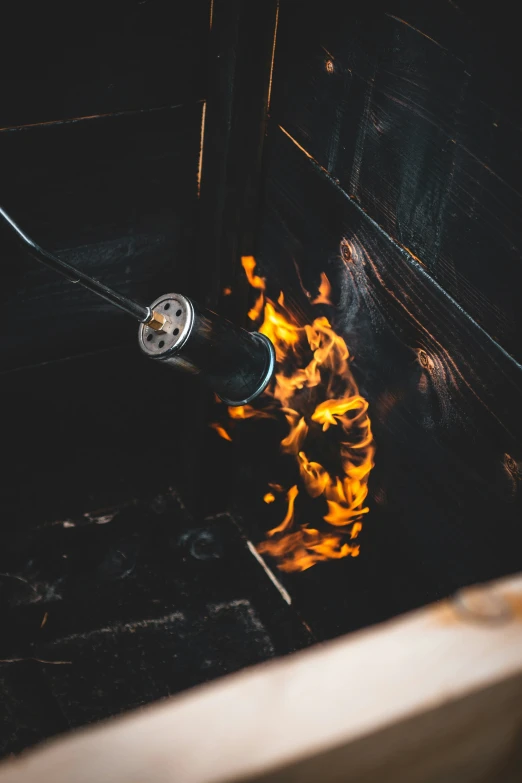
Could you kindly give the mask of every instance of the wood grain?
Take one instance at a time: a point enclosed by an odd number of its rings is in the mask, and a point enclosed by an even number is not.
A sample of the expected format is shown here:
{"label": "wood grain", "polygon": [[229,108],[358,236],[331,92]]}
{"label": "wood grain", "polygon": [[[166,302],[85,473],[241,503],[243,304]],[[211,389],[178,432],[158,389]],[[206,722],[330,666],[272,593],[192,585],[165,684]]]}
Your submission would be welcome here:
{"label": "wood grain", "polygon": [[515,358],[522,360],[520,291],[522,280],[522,172],[520,164],[521,132],[521,109],[507,94],[506,83],[521,83],[521,60],[509,45],[506,24],[483,17],[481,11],[443,2],[426,4],[369,2],[363,10],[346,4],[299,5],[282,0],[274,80],[274,117],[339,183],[395,241],[407,249],[458,303]]}
{"label": "wood grain", "polygon": [[[475,608],[476,616],[463,616],[453,601],[434,605],[387,624],[241,673],[128,717],[79,733],[5,764],[0,771],[0,783],[42,781],[79,783],[145,780],[155,783],[223,783],[234,781],[267,781],[309,783],[343,781],[403,781],[407,783],[456,783],[517,782],[521,769],[520,749],[522,676],[520,651],[522,644],[521,606],[522,580],[519,576],[462,595]],[[491,619],[492,605],[505,609],[503,621]]]}

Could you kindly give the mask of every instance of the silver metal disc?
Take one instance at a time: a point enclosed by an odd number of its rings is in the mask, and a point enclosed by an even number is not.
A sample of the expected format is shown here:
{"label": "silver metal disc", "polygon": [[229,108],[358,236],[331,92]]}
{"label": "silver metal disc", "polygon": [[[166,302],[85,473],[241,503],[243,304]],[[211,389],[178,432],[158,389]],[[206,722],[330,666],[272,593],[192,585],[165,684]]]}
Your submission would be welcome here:
{"label": "silver metal disc", "polygon": [[139,328],[139,341],[141,349],[153,358],[166,353],[175,353],[181,349],[191,331],[194,314],[190,301],[181,295],[173,293],[163,295],[153,302],[150,308],[166,316],[168,321],[165,325],[165,331],[159,332],[143,324]]}

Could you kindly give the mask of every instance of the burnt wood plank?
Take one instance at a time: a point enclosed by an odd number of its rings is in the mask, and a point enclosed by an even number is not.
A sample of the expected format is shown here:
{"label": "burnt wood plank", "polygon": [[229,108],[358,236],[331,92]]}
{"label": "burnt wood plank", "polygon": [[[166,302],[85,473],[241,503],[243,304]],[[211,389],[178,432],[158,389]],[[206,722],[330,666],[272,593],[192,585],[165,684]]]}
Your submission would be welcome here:
{"label": "burnt wood plank", "polygon": [[[265,197],[267,206],[257,260],[274,296],[283,288],[286,301],[309,317],[311,310],[302,286],[314,295],[324,270],[330,278],[338,307],[324,310],[346,339],[354,360],[354,373],[361,392],[370,401],[370,416],[377,444],[376,465],[370,477],[370,511],[362,534],[360,558],[318,565],[303,573],[281,576],[316,633],[330,636],[367,624],[446,595],[461,586],[520,569],[520,538],[522,463],[522,369],[464,313],[411,257],[388,237],[333,180],[281,131],[273,132]],[[266,447],[271,436],[273,453],[277,452],[278,434],[252,424],[243,445],[249,448],[249,462],[239,466],[239,479],[244,505],[257,497],[258,538],[276,523],[261,501],[267,482],[285,474],[282,462],[266,466]]]}
{"label": "burnt wood plank", "polygon": [[[299,618],[282,598],[242,538],[232,519],[224,514],[196,522],[172,489],[151,495],[141,486],[140,493],[113,507],[77,513],[72,508],[65,518],[56,518],[35,507],[14,535],[3,530],[0,558],[2,565],[0,604],[3,634],[0,646],[0,683],[8,713],[0,716],[7,733],[0,743],[0,752],[18,751],[46,736],[134,708],[251,665],[310,645],[311,637]],[[44,707],[50,719],[42,727],[41,712]]]}
{"label": "burnt wood plank", "polygon": [[[189,239],[194,229],[197,204],[197,167],[202,106],[196,104],[61,124],[0,132],[0,165],[2,169],[3,205],[35,240],[95,277],[145,303],[167,289],[183,288]],[[135,324],[104,301],[70,283],[15,250],[5,228],[0,237],[2,252],[2,305],[9,324],[21,306],[24,311],[23,322],[3,333],[0,349],[3,370],[104,348],[135,338]]]}
{"label": "burnt wood plank", "polygon": [[39,664],[33,661],[24,661],[6,662],[0,661],[0,758],[20,751],[68,728],[63,715],[52,698]]}
{"label": "burnt wood plank", "polygon": [[110,0],[98,8],[82,2],[74,5],[54,2],[38,4],[24,2],[8,4],[3,10],[0,37],[0,67],[2,75],[2,100],[0,108],[0,128],[53,121],[126,110],[164,106],[204,98],[206,82],[209,0],[172,5],[168,0],[130,1]]}
{"label": "burnt wood plank", "polygon": [[[277,0],[259,0],[245,4],[238,0],[215,0],[212,6],[212,25],[210,39],[210,68],[206,106],[201,179],[201,227],[205,242],[197,249],[208,271],[204,277],[195,268],[194,283],[199,297],[213,307],[219,302],[220,311],[236,320],[244,317],[245,290],[240,256],[253,254],[259,221],[259,202],[262,189],[261,170],[277,22]],[[223,295],[223,289],[233,289],[236,295],[243,289],[242,296]]]}
{"label": "burnt wood plank", "polygon": [[[278,9],[276,0],[256,0],[247,4],[237,0],[215,0],[212,5],[208,88],[202,131],[198,239],[193,248],[193,262],[188,270],[188,290],[191,296],[239,324],[246,325],[248,293],[240,258],[253,253],[260,216],[260,200],[262,193],[262,155],[265,138]],[[198,392],[199,402],[195,402],[198,414],[191,423],[191,439],[204,444],[198,449],[190,449],[192,488],[185,487],[186,500],[202,511],[209,499],[221,498],[225,509],[227,482],[214,481],[211,493],[201,493],[201,476],[206,475],[216,438],[215,432],[208,430],[207,412],[213,398],[203,386]]]}
{"label": "burnt wood plank", "polygon": [[362,206],[395,241],[404,246],[486,331],[519,361],[522,357],[522,321],[519,292],[522,284],[522,157],[522,110],[513,97],[513,84],[520,84],[521,64],[518,47],[511,47],[511,33],[505,29],[513,12],[494,22],[491,36],[485,12],[442,2],[423,4],[400,2],[385,5],[377,0],[360,9],[350,4],[296,4],[282,1],[274,75],[273,118]]}

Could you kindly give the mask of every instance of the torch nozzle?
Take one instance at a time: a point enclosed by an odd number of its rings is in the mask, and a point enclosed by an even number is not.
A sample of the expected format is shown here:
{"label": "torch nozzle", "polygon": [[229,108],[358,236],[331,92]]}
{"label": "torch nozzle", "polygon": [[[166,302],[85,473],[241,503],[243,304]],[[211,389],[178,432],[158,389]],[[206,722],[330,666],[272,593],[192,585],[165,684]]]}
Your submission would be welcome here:
{"label": "torch nozzle", "polygon": [[150,318],[142,323],[160,334],[165,333],[168,322],[166,316],[154,310],[150,310]]}

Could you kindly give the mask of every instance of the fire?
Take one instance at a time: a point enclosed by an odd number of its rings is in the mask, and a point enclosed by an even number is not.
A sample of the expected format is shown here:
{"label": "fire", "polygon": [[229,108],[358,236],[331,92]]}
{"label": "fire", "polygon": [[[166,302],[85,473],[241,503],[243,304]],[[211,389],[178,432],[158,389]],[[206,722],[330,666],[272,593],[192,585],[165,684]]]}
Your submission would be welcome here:
{"label": "fire", "polygon": [[256,263],[253,256],[243,256],[241,260],[249,283],[254,289],[257,289],[261,292],[258,297],[253,307],[249,310],[248,315],[249,318],[254,321],[258,319],[262,312],[264,301],[265,282],[264,279],[254,274]]}
{"label": "fire", "polygon": [[230,435],[220,424],[216,423],[213,423],[209,426],[216,431],[219,436],[225,440],[230,441],[231,443],[232,439]]}
{"label": "fire", "polygon": [[274,418],[274,414],[263,411],[259,411],[248,405],[244,405],[242,406],[230,407],[228,413],[230,418],[235,419],[262,418]]}
{"label": "fire", "polygon": [[331,286],[327,277],[325,273],[321,273],[321,283],[319,286],[319,294],[313,301],[312,299],[312,304],[322,304],[320,303],[331,305],[332,303],[330,299],[331,291]]}
{"label": "fire", "polygon": [[256,263],[254,256],[242,256],[241,262],[246,274],[249,284],[254,288],[263,291],[266,289],[266,284],[264,279],[254,274]]}
{"label": "fire", "polygon": [[281,533],[292,527],[294,522],[294,511],[295,501],[299,493],[297,485],[293,485],[290,489],[287,494],[288,507],[285,517],[280,525],[270,531],[268,535],[271,536],[277,533]]}
{"label": "fire", "polygon": [[[265,403],[262,410],[249,405],[228,409],[231,420],[284,417],[289,430],[280,443],[281,451],[295,460],[299,482],[286,490],[286,512],[280,524],[269,531],[266,539],[258,545],[258,552],[274,556],[280,569],[289,572],[306,570],[321,561],[359,556],[359,545],[354,543],[363,528],[362,521],[369,509],[366,503],[369,475],[373,466],[374,446],[367,401],[360,395],[350,368],[350,354],[344,339],[335,332],[327,317],[320,315],[307,324],[301,324],[286,304],[283,293],[274,301],[266,297],[266,281],[255,273],[256,263],[252,256],[241,258],[250,285],[260,293],[248,316],[254,321],[263,318],[258,330],[272,341],[276,354],[276,375],[265,393]],[[322,272],[318,296],[312,300],[312,305],[331,304],[331,286],[326,274]],[[275,507],[283,501],[275,497],[285,491],[281,485],[272,483],[263,500]],[[310,527],[305,518],[310,512],[310,502],[305,500],[306,495],[319,505],[316,515],[326,524]],[[328,468],[314,457],[328,453]]]}

